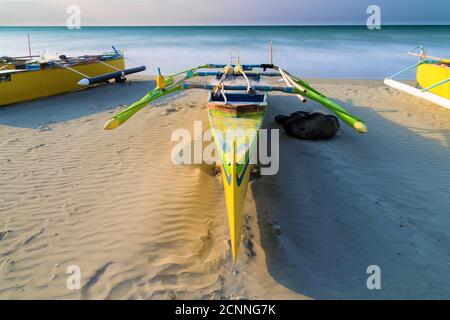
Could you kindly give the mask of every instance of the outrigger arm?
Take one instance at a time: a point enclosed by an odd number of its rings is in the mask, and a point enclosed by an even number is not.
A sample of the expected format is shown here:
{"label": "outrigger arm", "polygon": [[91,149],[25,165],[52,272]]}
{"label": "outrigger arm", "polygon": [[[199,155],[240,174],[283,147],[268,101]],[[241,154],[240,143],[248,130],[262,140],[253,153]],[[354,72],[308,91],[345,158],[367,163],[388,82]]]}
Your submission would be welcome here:
{"label": "outrigger arm", "polygon": [[[165,77],[160,74],[157,78],[157,87],[151,91],[138,101],[134,103],[124,110],[112,116],[110,120],[105,124],[104,129],[109,130],[113,129],[124,123],[137,112],[152,102],[164,96],[180,90],[193,89],[199,89],[214,90],[217,85],[184,83],[184,81],[190,78],[201,76],[221,75],[224,73],[216,72],[200,72],[199,69],[224,68],[228,65],[207,64]],[[272,69],[277,73],[254,73],[254,75],[273,76],[283,76],[293,85],[284,87],[272,86],[255,86],[251,88],[257,91],[278,91],[290,94],[298,95],[316,101],[331,111],[344,122],[360,133],[367,133],[367,128],[363,120],[351,114],[341,106],[329,99],[304,81],[292,75],[278,67],[271,64],[262,64],[258,65],[242,65],[242,71],[252,70],[253,68]],[[222,86],[222,90],[248,90],[248,86]],[[174,81],[174,77],[185,74],[180,80]],[[251,76],[251,72],[246,75]],[[239,76],[239,74],[234,75]]]}
{"label": "outrigger arm", "polygon": [[[83,78],[77,84],[81,86],[87,86],[92,85],[98,83],[107,81],[111,79],[117,79],[115,81],[124,80],[126,75],[129,75],[147,70],[145,66],[141,66],[132,68],[124,69],[120,69],[104,61],[98,60],[98,62],[116,71],[109,73],[93,77],[88,76],[81,73],[71,68],[60,65],[66,68],[83,76]],[[119,51],[113,46],[113,49],[118,56],[124,57],[123,52]]]}
{"label": "outrigger arm", "polygon": [[[78,85],[83,86],[87,86],[92,85],[96,83],[103,82],[111,79],[118,78],[122,79],[127,75],[128,75],[144,71],[146,70],[146,66],[142,66],[138,67],[121,70],[119,68],[118,71],[94,77],[85,76],[85,77],[78,82]],[[112,68],[117,69],[113,66],[102,62],[103,61],[98,61],[109,66]]]}

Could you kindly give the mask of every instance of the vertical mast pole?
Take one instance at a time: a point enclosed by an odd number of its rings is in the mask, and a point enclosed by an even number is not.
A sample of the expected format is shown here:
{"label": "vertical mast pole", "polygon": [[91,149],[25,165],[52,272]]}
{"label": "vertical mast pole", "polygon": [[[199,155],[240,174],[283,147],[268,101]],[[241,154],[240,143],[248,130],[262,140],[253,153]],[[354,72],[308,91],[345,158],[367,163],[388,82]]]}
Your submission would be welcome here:
{"label": "vertical mast pole", "polygon": [[27,36],[28,42],[28,51],[30,59],[32,58],[31,48],[30,41],[30,36],[28,32]]}
{"label": "vertical mast pole", "polygon": [[273,64],[273,54],[272,41],[270,41],[269,44],[269,58],[270,64]]}

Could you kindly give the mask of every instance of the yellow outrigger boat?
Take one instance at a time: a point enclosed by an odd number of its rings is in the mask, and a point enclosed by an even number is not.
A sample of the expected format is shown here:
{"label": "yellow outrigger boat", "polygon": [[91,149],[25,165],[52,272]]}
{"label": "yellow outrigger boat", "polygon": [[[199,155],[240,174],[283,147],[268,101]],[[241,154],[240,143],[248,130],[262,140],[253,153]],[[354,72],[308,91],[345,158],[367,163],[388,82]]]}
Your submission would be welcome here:
{"label": "yellow outrigger boat", "polygon": [[[209,90],[208,109],[209,120],[221,170],[226,202],[230,234],[232,257],[236,260],[241,239],[241,233],[243,217],[243,207],[247,192],[252,164],[251,160],[258,140],[258,134],[267,112],[267,92],[275,91],[298,95],[303,102],[307,98],[318,102],[333,112],[341,119],[361,134],[368,131],[364,122],[324,96],[305,82],[272,64],[240,64],[239,55],[235,56],[230,54],[230,60],[228,64],[208,64],[200,66],[166,77],[162,76],[160,70],[156,80],[157,86],[144,97],[119,113],[114,115],[104,126],[107,131],[115,128],[127,121],[130,117],[156,99],[179,90],[196,89]],[[258,81],[263,77],[281,77],[287,86],[253,85],[252,81]],[[216,84],[200,84],[187,82],[194,77],[216,77]],[[227,81],[236,81],[240,79],[245,79],[245,85],[226,84]],[[255,72],[254,69],[262,69],[262,72]],[[266,72],[269,68],[275,72]],[[210,71],[217,68],[221,71]]]}
{"label": "yellow outrigger boat", "polygon": [[63,55],[56,57],[35,56],[21,57],[0,57],[0,106],[12,104],[74,91],[82,89],[89,85],[114,79],[118,82],[123,82],[126,75],[146,70],[144,66],[129,69],[125,69],[124,54],[113,48],[113,52],[100,55],[89,55],[74,57],[67,57]]}
{"label": "yellow outrigger boat", "polygon": [[[450,59],[446,59],[437,57],[429,56],[426,51],[421,45],[408,53],[413,56],[419,57],[419,61],[415,64],[402,70],[390,77],[385,79],[384,83],[389,86],[420,98],[434,103],[444,107],[450,109]],[[414,68],[417,68],[416,77],[418,86],[416,88],[392,79]],[[419,49],[419,52],[415,52],[415,49]]]}

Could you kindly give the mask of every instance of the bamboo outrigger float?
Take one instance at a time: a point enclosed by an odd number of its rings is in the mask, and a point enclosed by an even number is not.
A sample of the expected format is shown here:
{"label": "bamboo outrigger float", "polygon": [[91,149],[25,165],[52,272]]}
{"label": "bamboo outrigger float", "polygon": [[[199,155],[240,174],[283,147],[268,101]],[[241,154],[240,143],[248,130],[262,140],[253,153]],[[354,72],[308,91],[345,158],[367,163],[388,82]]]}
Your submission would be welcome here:
{"label": "bamboo outrigger float", "polygon": [[125,76],[145,70],[145,66],[126,69],[124,54],[113,47],[114,51],[99,55],[89,55],[73,57],[67,57],[63,55],[56,57],[50,57],[46,55],[36,56],[31,55],[23,57],[0,57],[0,106],[27,101],[82,89],[99,82],[104,82],[114,78],[116,82],[121,82],[125,81]]}
{"label": "bamboo outrigger float", "polygon": [[[249,182],[250,173],[252,164],[250,163],[256,143],[259,130],[262,125],[267,112],[267,92],[276,91],[299,96],[302,101],[307,98],[318,102],[334,113],[343,121],[358,132],[363,133],[368,132],[364,121],[353,115],[337,104],[329,99],[302,80],[294,76],[272,63],[266,64],[240,64],[239,55],[230,55],[230,60],[228,64],[207,64],[165,77],[160,74],[156,80],[157,86],[145,96],[124,110],[116,114],[105,124],[104,129],[109,130],[116,128],[125,122],[137,112],[153,101],[157,99],[180,90],[197,89],[209,90],[208,109],[209,120],[220,164],[226,201],[233,259],[236,260],[241,239],[241,232],[243,216],[243,207]],[[263,77],[278,77],[284,80],[286,86],[253,85],[252,80],[258,82]],[[195,77],[214,77],[218,80],[216,84],[195,84],[187,81]],[[245,137],[236,136],[229,140],[226,130],[239,129],[251,133]],[[226,81],[240,79],[245,80],[245,85],[228,85]],[[261,68],[260,72],[254,71]]]}
{"label": "bamboo outrigger float", "polygon": [[[407,53],[413,56],[419,57],[419,61],[415,64],[402,70],[390,77],[385,79],[384,83],[392,88],[397,89],[417,97],[431,102],[446,108],[450,109],[450,59],[439,58],[427,55],[426,50],[421,46],[420,46]],[[418,85],[417,89],[408,85],[392,79],[406,72],[416,68],[417,68],[416,78]],[[415,49],[419,49],[419,52],[414,52]]]}

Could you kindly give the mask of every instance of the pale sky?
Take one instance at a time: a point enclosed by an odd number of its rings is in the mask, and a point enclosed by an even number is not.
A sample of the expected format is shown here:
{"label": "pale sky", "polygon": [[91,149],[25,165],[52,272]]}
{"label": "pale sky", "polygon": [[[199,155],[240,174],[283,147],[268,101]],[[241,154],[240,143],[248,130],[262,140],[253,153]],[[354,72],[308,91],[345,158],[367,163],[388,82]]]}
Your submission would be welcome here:
{"label": "pale sky", "polygon": [[81,10],[81,20],[82,26],[97,25],[312,25],[337,25],[341,24],[364,25],[368,16],[366,10],[369,5],[375,4],[381,8],[381,24],[450,24],[450,0],[0,0],[0,25],[29,26],[58,25],[65,25],[68,17],[66,10],[69,5],[78,5]]}

